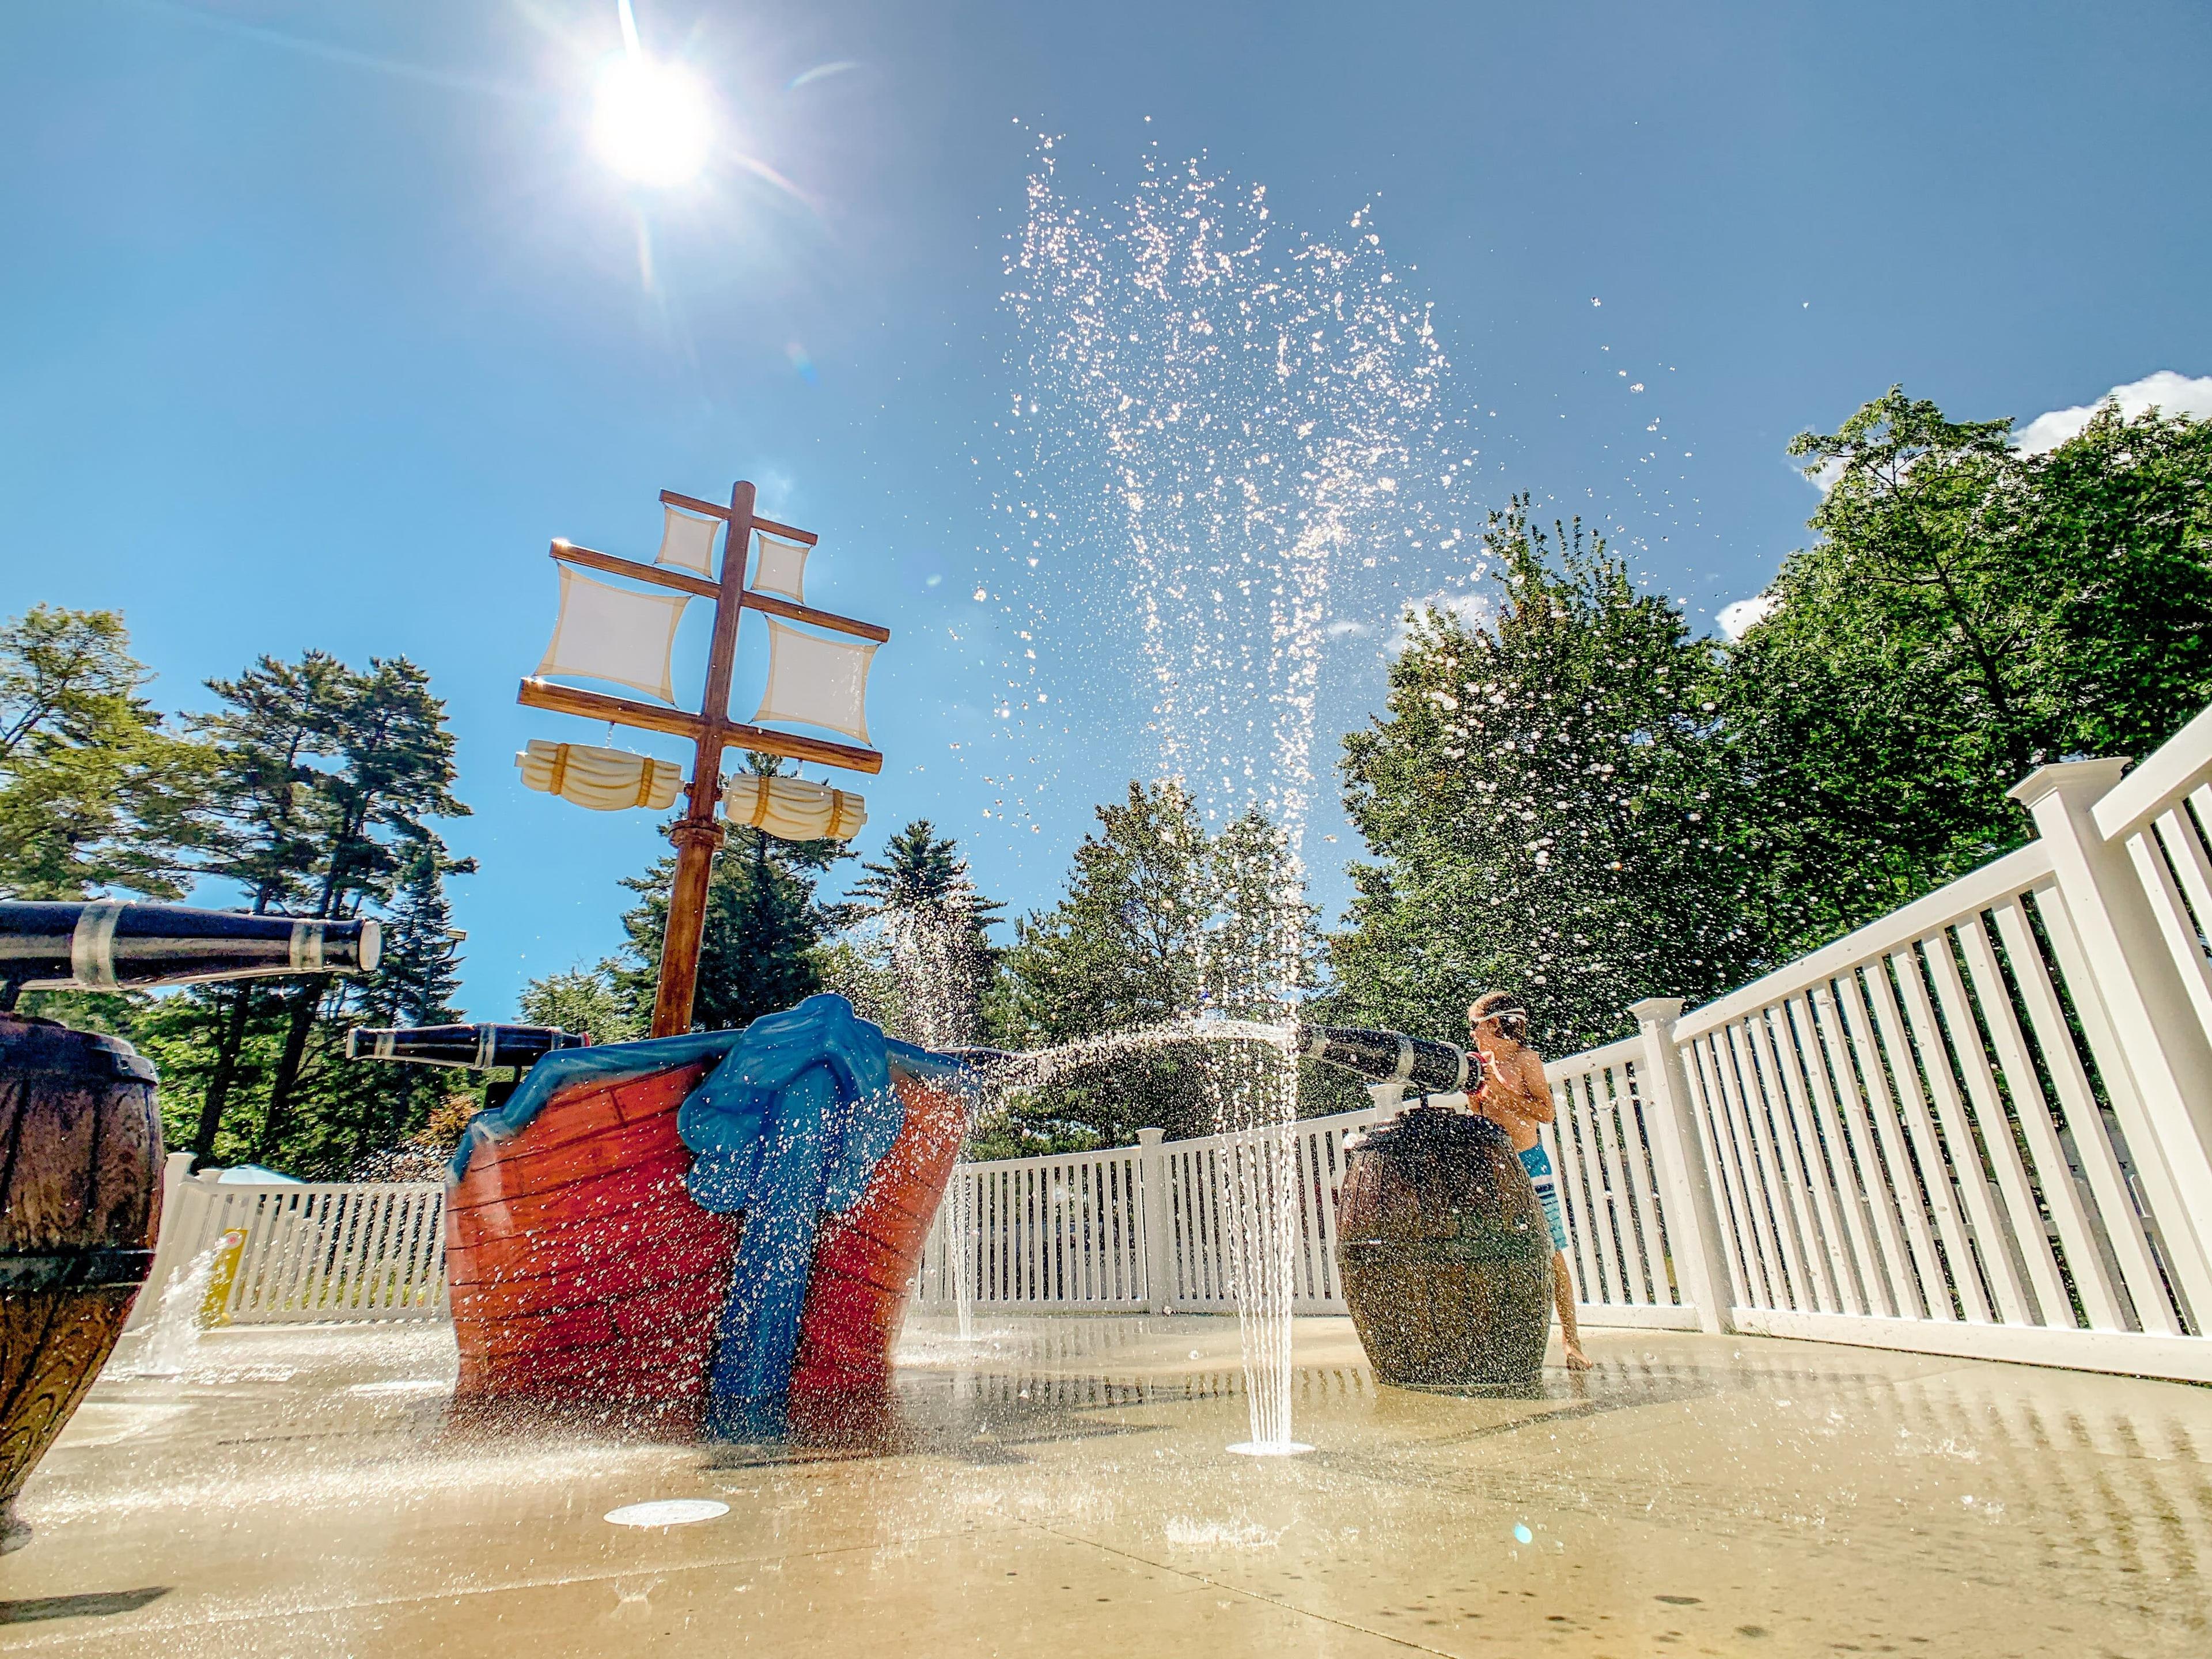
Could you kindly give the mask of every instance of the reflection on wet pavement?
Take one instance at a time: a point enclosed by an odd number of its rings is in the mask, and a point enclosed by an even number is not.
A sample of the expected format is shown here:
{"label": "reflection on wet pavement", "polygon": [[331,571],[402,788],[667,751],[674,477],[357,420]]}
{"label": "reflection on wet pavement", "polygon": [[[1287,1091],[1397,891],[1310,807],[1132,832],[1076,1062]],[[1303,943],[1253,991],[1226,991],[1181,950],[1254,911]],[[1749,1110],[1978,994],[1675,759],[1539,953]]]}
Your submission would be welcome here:
{"label": "reflection on wet pavement", "polygon": [[[701,1446],[628,1439],[585,1411],[556,1427],[454,1422],[452,1336],[443,1326],[238,1331],[210,1335],[188,1376],[106,1378],[22,1496],[33,1543],[0,1562],[0,1650],[111,1656],[480,1652],[838,1654],[890,1644],[904,1652],[1453,1654],[1863,1653],[2148,1655],[2208,1651],[2204,1561],[2212,1547],[2212,1389],[1823,1346],[1638,1332],[1593,1333],[1594,1372],[1549,1370],[1536,1398],[1467,1397],[1378,1387],[1344,1320],[1299,1321],[1293,1411],[1311,1456],[1255,1463],[1223,1450],[1247,1426],[1233,1322],[1192,1317],[1000,1319],[967,1344],[926,1323],[908,1333],[893,1413],[867,1447]],[[611,1512],[683,1501],[683,1525],[610,1524]]]}

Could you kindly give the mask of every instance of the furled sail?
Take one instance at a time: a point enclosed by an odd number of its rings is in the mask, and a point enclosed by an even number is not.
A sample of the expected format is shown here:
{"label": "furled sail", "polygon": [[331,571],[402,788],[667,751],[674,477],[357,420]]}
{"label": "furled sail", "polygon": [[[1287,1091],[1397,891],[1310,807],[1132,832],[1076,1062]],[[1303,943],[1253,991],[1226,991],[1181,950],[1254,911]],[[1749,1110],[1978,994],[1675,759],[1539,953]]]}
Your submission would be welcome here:
{"label": "furled sail", "polygon": [[526,787],[596,811],[611,811],[639,806],[664,811],[674,803],[682,784],[681,769],[674,763],[625,751],[532,738],[515,757]]}
{"label": "furled sail", "polygon": [[789,841],[848,840],[867,822],[864,799],[860,795],[792,777],[741,774],[726,784],[722,795],[723,811],[731,822],[761,828],[772,836]]}
{"label": "furled sail", "polygon": [[536,673],[601,679],[625,685],[665,702],[674,702],[670,661],[675,635],[687,600],[684,595],[641,592],[602,583],[562,565],[560,610],[554,634]]}
{"label": "furled sail", "polygon": [[767,686],[755,722],[793,722],[821,726],[848,734],[864,744],[870,743],[866,714],[866,676],[877,646],[823,638],[770,618],[771,655]]}
{"label": "furled sail", "polygon": [[811,550],[808,544],[757,532],[758,551],[750,586],[754,591],[782,596],[796,603],[804,603],[803,581],[805,561]]}
{"label": "furled sail", "polygon": [[713,576],[714,543],[722,521],[684,512],[672,506],[665,507],[664,537],[655,559],[657,564],[684,570],[706,577]]}

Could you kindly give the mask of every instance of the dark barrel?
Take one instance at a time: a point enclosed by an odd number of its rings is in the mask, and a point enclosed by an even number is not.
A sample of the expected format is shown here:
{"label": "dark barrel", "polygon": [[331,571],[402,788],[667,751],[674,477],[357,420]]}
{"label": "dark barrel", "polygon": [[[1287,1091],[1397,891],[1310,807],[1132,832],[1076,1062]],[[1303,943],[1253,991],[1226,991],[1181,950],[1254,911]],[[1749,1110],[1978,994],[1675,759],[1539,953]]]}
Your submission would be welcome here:
{"label": "dark barrel", "polygon": [[1482,1086],[1482,1066],[1479,1057],[1448,1042],[1412,1036],[1391,1031],[1300,1024],[1296,1031],[1296,1055],[1351,1070],[1369,1084],[1402,1083],[1412,1094],[1422,1095],[1472,1091]]}
{"label": "dark barrel", "polygon": [[404,1028],[354,1028],[347,1032],[346,1054],[349,1060],[379,1060],[475,1070],[511,1066],[526,1070],[550,1052],[586,1046],[588,1036],[545,1025],[478,1024]]}
{"label": "dark barrel", "polygon": [[13,1502],[24,1480],[77,1407],[111,1352],[150,1267],[163,1150],[152,1066],[120,1038],[68,1030],[51,1022],[0,1014],[0,1551],[25,1542],[28,1530],[13,1518]]}
{"label": "dark barrel", "polygon": [[1540,1374],[1551,1309],[1551,1243],[1540,1202],[1504,1129],[1486,1119],[1437,1108],[1413,1108],[1351,1143],[1349,1165],[1337,1198],[1337,1261],[1347,1307],[1378,1379],[1400,1385],[1522,1391],[1534,1388]]}
{"label": "dark barrel", "polygon": [[11,1008],[21,988],[50,988],[111,991],[262,976],[374,971],[381,955],[379,922],[258,915],[169,905],[98,900],[70,902],[0,902],[0,1008]]}

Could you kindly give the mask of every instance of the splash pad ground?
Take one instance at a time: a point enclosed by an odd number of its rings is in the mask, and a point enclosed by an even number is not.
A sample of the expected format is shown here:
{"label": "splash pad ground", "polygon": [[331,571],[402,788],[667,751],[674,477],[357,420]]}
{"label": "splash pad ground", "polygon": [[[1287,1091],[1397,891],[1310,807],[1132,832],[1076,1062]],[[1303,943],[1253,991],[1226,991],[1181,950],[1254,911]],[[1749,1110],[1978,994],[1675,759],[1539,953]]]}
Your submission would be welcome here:
{"label": "splash pad ground", "polygon": [[[1235,1322],[1225,1318],[984,1318],[972,1344],[917,1316],[900,1354],[907,1449],[878,1457],[455,1432],[447,1422],[455,1354],[445,1325],[238,1330],[205,1336],[182,1376],[106,1376],[22,1496],[33,1541],[0,1562],[0,1651],[82,1656],[791,1654],[1285,1655],[1709,1654],[2176,1655],[2206,1651],[2212,1555],[2212,1389],[1819,1345],[1646,1333],[1589,1333],[1597,1369],[1585,1379],[1547,1370],[1544,1398],[1487,1401],[1377,1389],[1344,1319],[1297,1321],[1294,1408],[1310,1456],[1253,1461],[1223,1450],[1245,1428]],[[611,1524],[610,1511],[672,1501],[702,1518],[672,1525]]]}

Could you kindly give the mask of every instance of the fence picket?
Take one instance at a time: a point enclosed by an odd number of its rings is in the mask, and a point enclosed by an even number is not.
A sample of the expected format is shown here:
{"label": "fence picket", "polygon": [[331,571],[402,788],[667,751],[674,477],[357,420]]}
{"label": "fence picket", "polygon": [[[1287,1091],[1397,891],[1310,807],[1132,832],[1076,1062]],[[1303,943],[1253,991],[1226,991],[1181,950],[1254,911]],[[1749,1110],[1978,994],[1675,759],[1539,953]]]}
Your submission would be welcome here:
{"label": "fence picket", "polygon": [[1921,1304],[1922,1313],[1912,1316],[1954,1321],[1961,1317],[1951,1297],[1911,1162],[1906,1152],[1901,1113],[1877,1040],[1858,972],[1847,969],[1833,983],[1855,1068],[1854,1098],[1861,1106],[1878,1154],[1881,1178],[1877,1206],[1901,1226],[1900,1242],[1905,1255],[1903,1288]]}
{"label": "fence picket", "polygon": [[1847,1253],[1860,1314],[1875,1316],[1885,1308],[1900,1313],[1901,1306],[1890,1299],[1870,1235],[1873,1211],[1862,1192],[1863,1172],[1832,1086],[1824,1036],[1818,1016],[1815,991],[1787,999],[1783,1008],[1807,1092],[1808,1115],[1826,1153],[1832,1203],[1839,1234]]}
{"label": "fence picket", "polygon": [[[2067,1158],[1998,961],[1995,945],[1978,915],[1959,929],[1976,1000],[1984,1015],[1997,1057],[1998,1077],[2027,1146],[2029,1172],[2057,1236],[2054,1268],[2070,1279],[2090,1329],[2118,1330],[2128,1328],[2119,1307],[2120,1291],[2112,1274],[2108,1248],[2101,1243],[2072,1164]],[[2016,934],[2032,947],[2016,901],[2005,901],[1993,910],[2017,980],[2025,973],[2012,939]],[[2062,1288],[2058,1304],[2071,1318],[2072,1308]],[[2024,984],[2021,992],[2025,1003],[2030,995]]]}
{"label": "fence picket", "polygon": [[[1924,975],[1929,965],[1920,954],[1949,953],[1948,935],[1937,933],[1893,957],[1910,1025],[1917,1046],[1932,1109],[1930,1116],[1942,1138],[1941,1152],[1951,1192],[1963,1204],[1971,1259],[1979,1266],[1978,1284],[1986,1302],[1993,1297],[1992,1316],[2009,1323],[2033,1323],[2003,1227],[1990,1200],[1990,1181],[1953,1072],[1953,1059],[1938,1022]],[[1953,1042],[1964,1041],[1954,1030]]]}
{"label": "fence picket", "polygon": [[1685,1068],[1698,1101],[1700,1125],[1708,1138],[1709,1149],[1722,1171],[1722,1194],[1736,1265],[1735,1277],[1747,1304],[1775,1305],[1773,1285],[1760,1249],[1736,1138],[1728,1119],[1726,1097],[1720,1085],[1718,1051],[1711,1034],[1692,1041],[1687,1057],[1692,1063]]}
{"label": "fence picket", "polygon": [[[2051,1248],[2049,1233],[2032,1187],[2012,1121],[2006,1113],[1990,1056],[1997,1021],[1992,1011],[1983,1008],[1993,1040],[1985,1047],[1973,1000],[1949,948],[1930,948],[1929,962],[1939,1005],[1952,1036],[1953,1055],[1971,1102],[1972,1123],[1978,1128],[1981,1159],[1990,1166],[2003,1206],[1998,1219],[2013,1252],[2008,1261],[2024,1267],[2038,1304],[2037,1322],[2048,1326],[2074,1327],[2072,1307]],[[1961,921],[1957,928],[1960,953],[1970,957],[1976,939],[1986,949],[1978,915]]]}
{"label": "fence picket", "polygon": [[1824,1312],[1841,1312],[1842,1303],[1832,1279],[1832,1262],[1826,1241],[1820,1236],[1814,1218],[1808,1190],[1811,1177],[1792,1122],[1784,1070],[1765,1009],[1744,1020],[1745,1046],[1751,1057],[1751,1077],[1759,1085],[1753,1111],[1773,1155],[1778,1178],[1785,1193],[1797,1243],[1804,1299]]}

